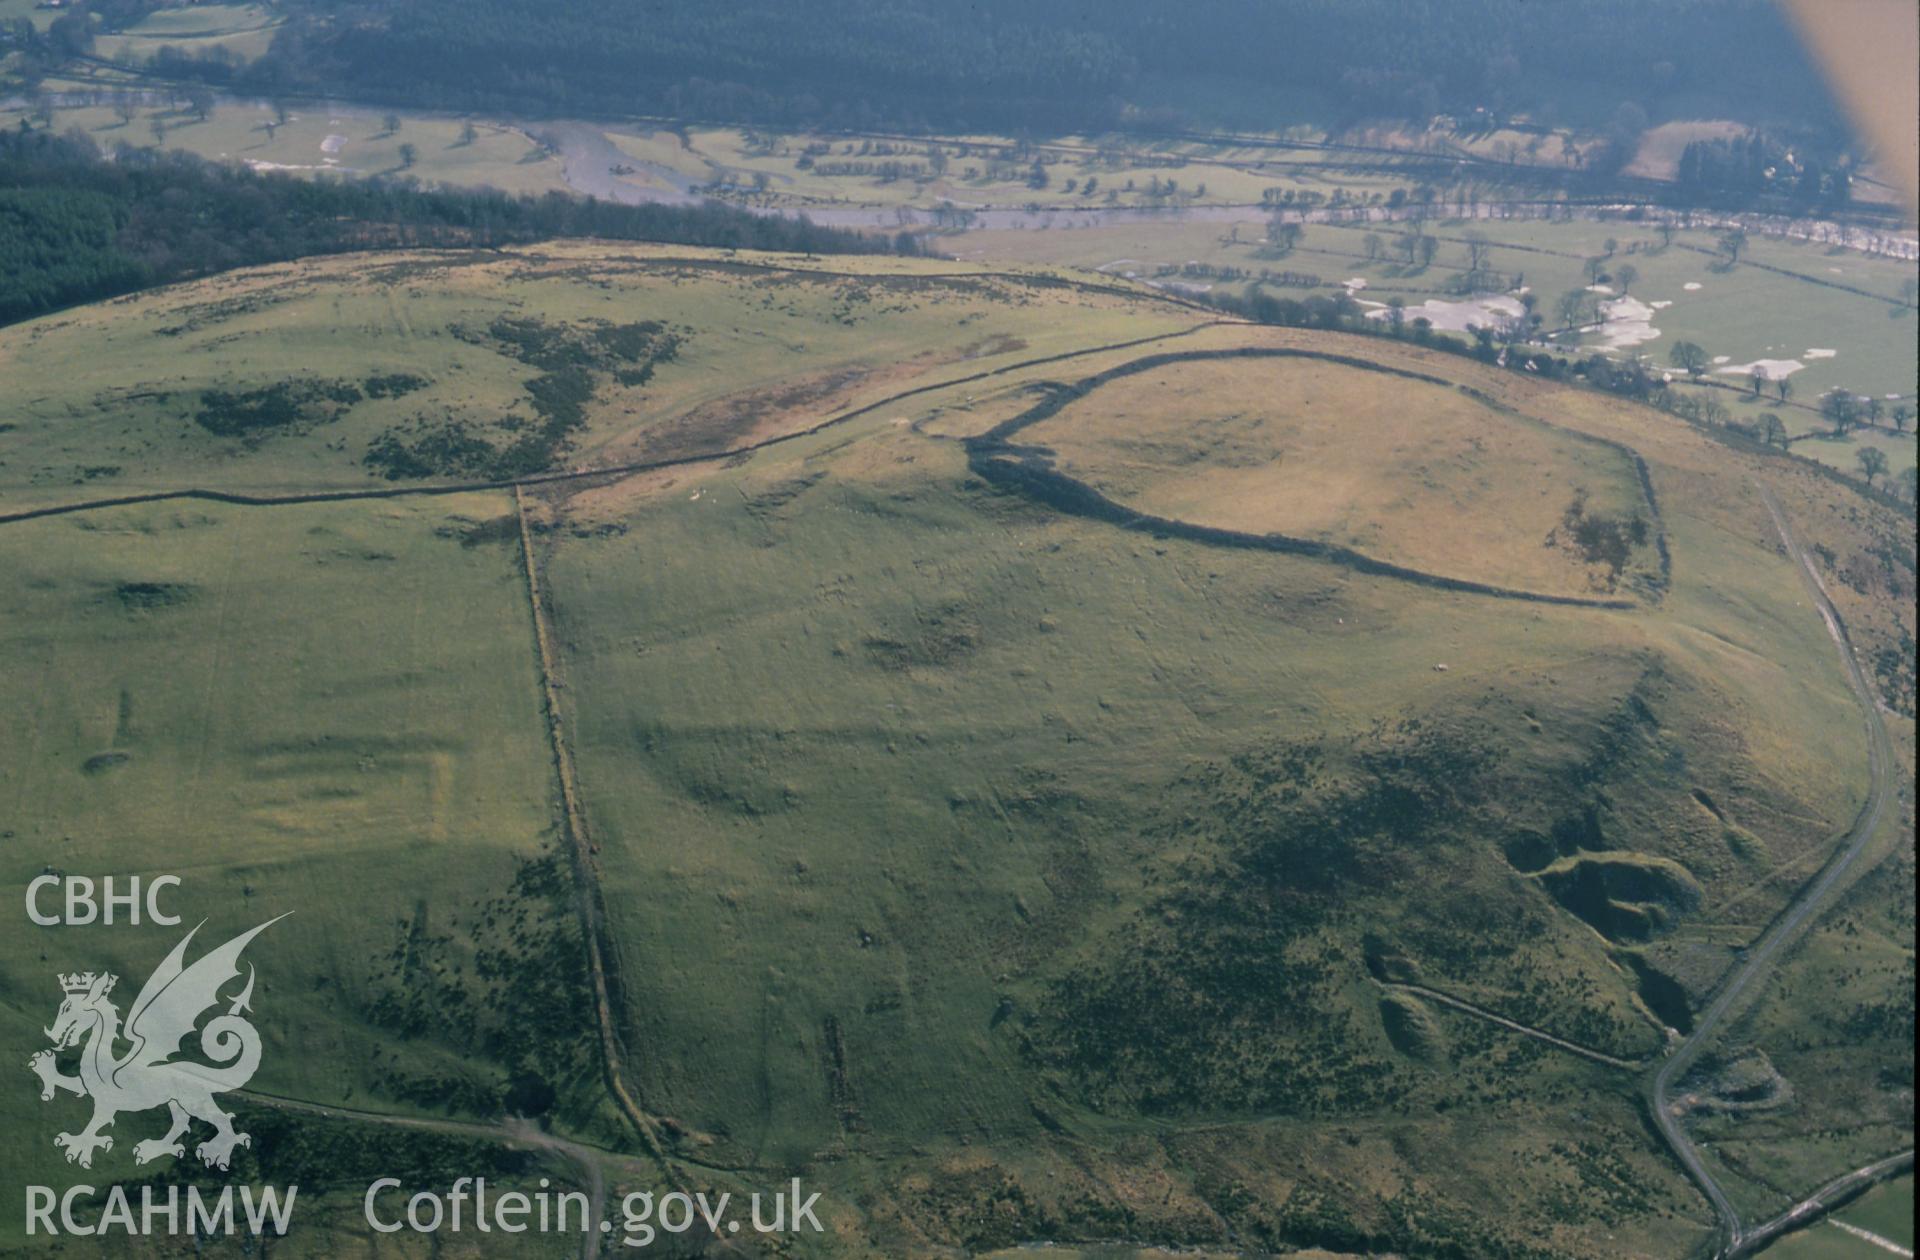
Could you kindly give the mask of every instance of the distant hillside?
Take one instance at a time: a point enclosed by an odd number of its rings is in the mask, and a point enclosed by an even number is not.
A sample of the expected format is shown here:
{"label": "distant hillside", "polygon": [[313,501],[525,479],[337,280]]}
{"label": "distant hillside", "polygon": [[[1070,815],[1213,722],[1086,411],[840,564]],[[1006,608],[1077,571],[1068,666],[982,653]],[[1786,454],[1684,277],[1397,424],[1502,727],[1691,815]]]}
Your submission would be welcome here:
{"label": "distant hillside", "polygon": [[288,0],[292,16],[266,59],[247,68],[210,60],[204,72],[254,90],[340,90],[412,104],[471,108],[662,113],[759,122],[1061,130],[1107,127],[1123,121],[1271,127],[1298,120],[1519,111],[1598,126],[1625,106],[1651,117],[1726,116],[1753,121],[1812,123],[1830,116],[1825,90],[1772,4],[1759,0],[1198,0],[1111,0],[1093,7],[1071,0],[820,0],[803,5],[747,0],[724,5],[668,0]]}

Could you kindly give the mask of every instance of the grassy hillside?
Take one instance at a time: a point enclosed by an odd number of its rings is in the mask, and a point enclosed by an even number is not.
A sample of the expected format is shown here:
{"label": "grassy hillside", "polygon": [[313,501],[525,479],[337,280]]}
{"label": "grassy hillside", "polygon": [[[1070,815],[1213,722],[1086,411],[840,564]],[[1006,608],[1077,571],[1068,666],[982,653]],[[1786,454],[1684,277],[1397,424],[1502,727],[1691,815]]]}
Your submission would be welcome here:
{"label": "grassy hillside", "polygon": [[[259,942],[265,1092],[390,1116],[482,1127],[533,1098],[560,1132],[604,1147],[608,1184],[819,1188],[831,1234],[799,1254],[872,1254],[1130,1239],[1170,1246],[1436,1255],[1672,1256],[1704,1237],[1711,1217],[1639,1113],[1643,1065],[1826,854],[1865,790],[1858,708],[1754,487],[1764,479],[1809,539],[1864,652],[1911,652],[1912,551],[1893,512],[1804,467],[1743,452],[1662,414],[1401,342],[1224,323],[1137,286],[924,260],[823,260],[579,243],[535,251],[342,258],[234,274],[0,330],[0,364],[25,386],[0,442],[0,505],[80,510],[0,523],[0,552],[22,595],[0,615],[9,658],[0,781],[18,804],[1,854],[14,871],[180,870],[212,933],[295,911]],[[142,969],[169,933],[10,930],[0,938],[0,1050],[39,1049],[59,968]],[[978,437],[1050,396],[1071,400],[1016,439],[1165,523],[1138,529],[983,472]],[[1578,490],[1582,520],[1646,514],[1607,608],[1435,585],[1432,575],[1592,597],[1597,563],[1561,544]],[[1829,1061],[1782,1044],[1779,1027],[1827,1010],[1831,982],[1790,980],[1757,1006],[1751,1036],[1806,1096]],[[1875,976],[1911,966],[1911,905],[1862,880]],[[4,1114],[27,1135],[19,1179],[60,1178],[50,1105],[21,1089]],[[517,492],[463,489],[561,413],[550,467]],[[588,954],[602,954],[636,1129],[606,1091]],[[1223,541],[1221,531],[1312,534],[1394,562],[1396,571]],[[366,1157],[335,1126],[305,1149],[312,1179],[347,1192]],[[1875,1079],[1845,1104],[1910,1135],[1910,1084]],[[192,488],[326,502],[87,501]],[[313,1228],[293,1248],[323,1255],[348,1235]],[[1872,1041],[1874,1067],[1897,1071],[1905,1049]],[[1808,975],[1841,964],[1822,934]],[[133,1175],[118,1147],[100,1177]]]}
{"label": "grassy hillside", "polygon": [[[0,434],[0,481],[14,504],[58,502],[187,486],[254,492],[382,486],[392,480],[481,480],[568,467],[587,457],[623,462],[686,456],[774,435],[818,420],[822,408],[1095,344],[1173,331],[1200,322],[1197,313],[1124,284],[1061,279],[1039,271],[1007,275],[939,262],[880,268],[868,259],[759,258],[749,267],[720,251],[642,245],[609,248],[559,245],[548,248],[308,261],[211,278],[0,330],[0,355],[18,400]],[[107,346],[119,364],[110,377],[78,369]],[[414,459],[368,457],[396,447]]]}
{"label": "grassy hillside", "polygon": [[[1360,367],[1323,361],[1203,359],[1175,362],[1111,381],[1017,436],[1053,451],[1060,470],[1153,515],[1235,530],[1303,535],[1340,541],[1383,560],[1474,580],[1564,594],[1618,591],[1629,566],[1652,581],[1657,509],[1645,500],[1630,458],[1620,449],[1584,443],[1564,431],[1501,414],[1443,385],[1402,377],[1368,376]],[[1489,521],[1501,522],[1496,538],[1488,538]]]}
{"label": "grassy hillside", "polygon": [[[1208,1168],[1169,1152],[1152,1206],[1108,1160],[1063,1192],[1045,1184],[1057,1144],[1201,1130],[1234,1167],[1261,1166],[1280,1133],[1366,1118],[1371,1142],[1419,1144],[1435,1131],[1395,1117],[1522,1106],[1510,1138],[1539,1158],[1519,1195],[1565,1232],[1624,1226],[1672,1191],[1626,1165],[1603,1201],[1571,1195],[1597,1151],[1552,1146],[1559,1064],[1397,995],[1390,1010],[1365,965],[1476,999],[1627,1058],[1658,1046],[1648,1000],[1673,953],[1713,970],[1782,900],[1858,796],[1852,713],[1817,658],[1825,631],[1796,609],[1792,573],[1744,533],[1752,497],[1726,474],[1733,457],[1655,417],[1609,411],[1595,431],[1665,448],[1656,486],[1708,477],[1740,501],[1675,508],[1676,589],[1656,616],[1504,610],[1300,564],[1144,537],[1059,516],[970,480],[959,451],[936,436],[1002,404],[951,393],[717,473],[693,472],[559,497],[546,570],[576,709],[571,716],[640,1045],[700,1044],[700,1056],[644,1055],[648,1094],[705,1158],[802,1160],[820,1148],[897,1161],[903,1133],[937,1142],[923,1191],[934,1225],[882,1194],[868,1208],[908,1238],[968,1245],[1093,1231],[1111,1215],[1207,1242]],[[1341,1225],[1307,1223],[1306,1192],[1254,1234],[1274,1243],[1413,1238],[1387,1225],[1408,1203],[1346,1199]],[[978,1181],[960,1136],[1028,1151],[1034,1172]],[[1476,1237],[1459,1182],[1438,1186],[1433,1230]],[[1475,380],[1556,420],[1583,397]],[[1431,1173],[1421,1157],[1362,1142],[1366,1160]],[[1219,331],[1182,347],[1277,336]],[[1820,767],[1802,734],[1825,722]],[[1576,1089],[1588,1117],[1605,1084]]]}
{"label": "grassy hillside", "polygon": [[[580,942],[549,808],[553,789],[518,557],[485,529],[512,505],[501,495],[265,511],[201,504],[111,510],[7,526],[0,545],[18,594],[0,625],[10,668],[0,689],[14,718],[0,738],[9,816],[0,858],[15,889],[42,872],[182,877],[173,905],[207,948],[275,915],[290,914],[248,949],[262,980],[254,1003],[267,1044],[254,1089],[286,1097],[399,1112],[498,1113],[518,1075],[547,1081],[574,1122],[593,1132],[603,1104],[583,1006]],[[18,920],[0,949],[1,1037],[22,1056],[38,1047],[61,997],[53,971],[114,970],[127,1001],[184,928],[35,928]],[[9,1146],[9,1180],[63,1185],[71,1170],[49,1139],[82,1120],[79,1102],[42,1103],[31,1087],[6,1091],[6,1123],[35,1137]],[[301,1169],[348,1181],[355,1134],[330,1144],[324,1128],[300,1151],[264,1140],[252,1154],[270,1177]],[[95,1162],[95,1184],[136,1175],[131,1148],[161,1117],[125,1116],[116,1148]]]}

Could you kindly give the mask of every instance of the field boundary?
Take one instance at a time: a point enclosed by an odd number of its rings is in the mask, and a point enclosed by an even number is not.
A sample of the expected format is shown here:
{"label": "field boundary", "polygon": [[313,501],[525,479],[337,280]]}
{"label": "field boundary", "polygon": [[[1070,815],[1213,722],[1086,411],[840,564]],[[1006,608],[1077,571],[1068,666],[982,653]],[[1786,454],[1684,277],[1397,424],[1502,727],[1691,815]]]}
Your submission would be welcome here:
{"label": "field boundary", "polygon": [[655,1120],[640,1106],[626,1084],[623,1068],[624,1054],[614,1014],[612,992],[617,981],[610,981],[603,943],[604,911],[570,749],[567,745],[555,679],[554,655],[538,578],[538,568],[522,490],[516,486],[513,492],[549,737],[561,796],[563,831],[575,880],[575,889],[587,951],[606,1083],[624,1117],[632,1124],[647,1151],[672,1176]]}
{"label": "field boundary", "polygon": [[1067,351],[988,369],[963,376],[914,386],[833,416],[808,427],[722,450],[612,465],[533,474],[520,478],[492,481],[298,491],[277,496],[199,488],[154,491],[45,506],[0,514],[0,526],[83,512],[172,501],[195,500],[251,507],[263,507],[453,495],[620,477],[742,457],[789,442],[804,439],[912,397],[1085,356],[1128,349],[1190,335],[1220,326],[1260,327],[1238,319],[1214,319],[1175,331]]}
{"label": "field boundary", "polygon": [[1451,994],[1419,984],[1381,980],[1377,982],[1384,990],[1402,992],[1423,998],[1494,1024],[1606,1067],[1628,1071],[1637,1071],[1646,1066],[1644,1062],[1625,1059],[1533,1027]]}
{"label": "field boundary", "polygon": [[1780,1215],[1748,1232],[1737,1246],[1727,1254],[1728,1260],[1755,1254],[1780,1237],[1815,1223],[1846,1206],[1873,1186],[1913,1170],[1915,1163],[1915,1149],[1908,1149],[1837,1177],[1821,1186]]}

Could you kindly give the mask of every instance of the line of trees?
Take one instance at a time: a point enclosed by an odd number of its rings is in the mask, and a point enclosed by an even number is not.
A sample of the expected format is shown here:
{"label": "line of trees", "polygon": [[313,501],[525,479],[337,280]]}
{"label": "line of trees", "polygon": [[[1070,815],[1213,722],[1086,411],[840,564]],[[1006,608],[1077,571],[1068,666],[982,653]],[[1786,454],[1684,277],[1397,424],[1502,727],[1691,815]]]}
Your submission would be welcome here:
{"label": "line of trees", "polygon": [[816,226],[802,219],[757,215],[726,206],[627,206],[555,193],[533,198],[490,192],[427,191],[393,181],[317,181],[212,163],[187,154],[123,147],[108,160],[83,132],[62,137],[36,132],[0,132],[0,323],[20,320],[58,308],[225,269],[311,255],[381,247],[493,247],[560,237],[591,237],[814,253],[919,252],[913,237],[881,238]]}

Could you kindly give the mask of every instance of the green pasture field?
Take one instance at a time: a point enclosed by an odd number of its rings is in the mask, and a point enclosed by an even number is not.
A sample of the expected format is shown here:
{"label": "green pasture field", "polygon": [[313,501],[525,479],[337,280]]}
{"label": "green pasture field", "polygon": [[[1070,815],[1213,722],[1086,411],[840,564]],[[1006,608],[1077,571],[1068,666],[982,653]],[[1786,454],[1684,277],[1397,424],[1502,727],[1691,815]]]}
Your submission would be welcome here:
{"label": "green pasture field", "polygon": [[[1910,1250],[1914,1241],[1914,1181],[1911,1173],[1880,1185],[1833,1215],[1835,1220],[1862,1228]],[[1774,1260],[1882,1260],[1890,1254],[1885,1248],[1824,1221],[1788,1235],[1762,1253]]]}
{"label": "green pasture field", "polygon": [[163,47],[169,46],[200,55],[214,48],[222,48],[244,62],[264,55],[280,20],[261,4],[210,4],[157,10],[119,33],[96,36],[93,55],[108,60],[136,63],[145,60]]}
{"label": "green pasture field", "polygon": [[[8,511],[194,485],[267,493],[392,489],[363,456],[416,413],[498,424],[530,413],[527,379],[643,320],[680,339],[645,382],[603,366],[565,468],[720,455],[639,473],[525,487],[563,738],[579,787],[628,1082],[681,1177],[745,1188],[805,1179],[832,1233],[795,1254],[894,1254],[1098,1237],[1281,1250],[1383,1239],[1396,1250],[1669,1256],[1705,1237],[1708,1212],[1644,1127],[1638,1072],[1579,1059],[1387,983],[1417,982],[1633,1063],[1666,1044],[1649,973],[1706,984],[1788,899],[1858,807],[1867,775],[1857,707],[1753,487],[1763,477],[1828,556],[1830,584],[1864,652],[1912,631],[1912,600],[1849,576],[1906,523],[1803,464],[1745,454],[1654,411],[1384,339],[1225,324],[1122,281],[927,260],[791,258],[582,242],[497,254],[381,254],[264,268],[67,312],[0,331],[0,362],[21,398],[0,438],[0,500]],[[491,1121],[531,1076],[549,1089],[555,1129],[638,1157],[604,1091],[569,877],[513,496],[467,493],[252,508],[183,500],[0,523],[0,557],[20,596],[0,617],[11,722],[0,742],[12,887],[43,871],[181,873],[181,906],[211,939],[292,909],[257,945],[264,1092],[415,1120]],[[1479,390],[1499,406],[1447,417],[1447,467],[1409,464],[1415,406],[1379,408],[1380,375],[1316,361],[1293,380],[1352,435],[1348,494],[1449,516],[1491,556],[1542,547],[1465,459],[1465,428],[1518,479],[1580,462],[1544,424],[1622,443],[1646,460],[1672,558],[1670,586],[1612,610],[1457,593],[1309,559],[1118,528],[989,481],[962,443],[1037,396],[1149,354],[1249,347],[1345,354]],[[150,928],[14,930],[0,947],[0,1052],[22,1059],[43,1044],[61,970],[110,967],[136,979],[177,934]],[[1196,406],[1258,398],[1289,361],[1243,358],[1183,376],[1184,396],[1137,376],[1118,431],[1095,391],[1032,435],[1066,447],[1094,426],[1146,477]],[[208,392],[267,389],[289,363],[358,395],[288,427],[221,437],[196,418]],[[51,1135],[78,1106],[17,1089],[0,1115],[28,1135],[17,1180],[63,1184]],[[1788,1009],[1824,1010],[1835,986],[1824,972],[1780,990]],[[354,1151],[342,1139],[312,1156],[344,1194]],[[352,1233],[344,1216],[292,1245],[324,1255]],[[129,1177],[135,1118],[96,1176]],[[1620,468],[1582,468],[1611,508]],[[1843,958],[1884,971],[1897,949]]]}
{"label": "green pasture field", "polygon": [[[1260,203],[1269,189],[1312,191],[1325,198],[1342,188],[1354,201],[1383,200],[1395,188],[1412,189],[1419,177],[1343,169],[1343,155],[1311,150],[1274,151],[1245,145],[1078,136],[1022,147],[1000,137],[944,137],[933,140],[864,140],[824,134],[768,134],[728,128],[686,128],[677,133],[611,134],[615,143],[635,157],[668,165],[703,184],[725,186],[730,196],[750,196],[767,204],[801,208],[839,204],[932,207],[946,202],[960,208],[1041,206],[1050,208],[1165,205],[1244,205]],[[1047,176],[1038,188],[1029,181],[1036,161]],[[901,174],[853,169],[862,165],[899,167]],[[936,170],[934,149],[944,155],[945,171]],[[1179,191],[1152,193],[1171,181]]]}
{"label": "green pasture field", "polygon": [[0,0],[0,21],[29,20],[38,28],[43,29],[58,15],[58,11],[43,9],[33,0]]}
{"label": "green pasture field", "polygon": [[1914,1179],[1909,1173],[1871,1191],[1839,1213],[1840,1219],[1877,1233],[1911,1249],[1914,1244]]}
{"label": "green pasture field", "polygon": [[[123,142],[140,148],[155,144],[270,170],[331,177],[407,175],[424,183],[493,188],[512,193],[543,193],[565,187],[559,161],[517,127],[476,119],[474,140],[466,141],[461,120],[443,116],[403,114],[399,132],[388,132],[383,110],[302,102],[288,106],[288,122],[278,125],[272,106],[262,101],[216,100],[204,121],[183,100],[141,102],[132,121],[124,124],[111,102],[55,108],[52,125],[57,132],[79,127],[105,148]],[[410,143],[416,152],[413,166],[405,166],[401,145]],[[0,120],[11,125],[21,111],[0,111]],[[157,141],[153,129],[157,122],[164,129]]]}
{"label": "green pasture field", "polygon": [[[501,954],[564,958],[574,923],[567,900],[542,891],[557,859],[553,783],[517,541],[469,544],[469,531],[513,511],[507,495],[476,494],[427,500],[263,509],[187,503],[107,510],[6,526],[0,544],[16,593],[0,623],[9,662],[0,691],[14,716],[0,740],[9,829],[0,852],[11,889],[44,872],[180,877],[171,904],[183,926],[9,928],[0,947],[0,1031],[10,1062],[39,1047],[61,997],[54,971],[114,970],[123,1013],[155,961],[198,921],[195,954],[276,915],[288,914],[249,947],[265,1053],[253,1090],[315,1102],[407,1114],[495,1114],[508,1074],[532,1063],[496,1030],[520,1020],[551,1041],[550,1080],[589,1132],[600,1107],[597,1069],[580,1055],[579,1012],[556,1024],[535,999],[550,987],[582,984],[577,968],[544,978],[498,968]],[[64,1184],[71,1173],[50,1138],[85,1121],[79,1099],[42,1103],[23,1069],[5,1098],[8,1183]],[[133,1143],[165,1126],[159,1113],[120,1118],[117,1145],[94,1162],[96,1184],[135,1175]],[[16,1227],[21,1203],[10,1196],[0,1216]]]}
{"label": "green pasture field", "polygon": [[[1629,293],[1647,302],[1672,302],[1652,318],[1661,336],[1634,348],[1666,370],[1668,350],[1676,340],[1692,340],[1728,362],[1717,365],[1713,377],[1744,388],[1746,378],[1716,370],[1761,359],[1803,359],[1804,368],[1792,374],[1793,402],[1813,406],[1824,391],[1837,386],[1914,403],[1916,311],[1902,304],[1900,285],[1917,274],[1914,263],[1755,235],[1745,257],[1793,275],[1746,265],[1716,272],[1713,232],[1683,230],[1665,250],[1650,228],[1632,223],[1434,220],[1424,230],[1442,242],[1433,267],[1407,267],[1393,248],[1406,225],[1308,225],[1294,250],[1278,255],[1266,245],[1264,224],[1251,216],[1243,224],[1151,224],[1028,232],[978,232],[948,238],[950,250],[961,257],[994,256],[1156,276],[1158,268],[1192,261],[1216,268],[1286,271],[1321,277],[1320,289],[1273,286],[1268,291],[1282,297],[1337,290],[1351,277],[1367,281],[1356,297],[1383,302],[1397,293],[1410,307],[1440,297],[1466,266],[1466,234],[1483,234],[1491,244],[1489,265],[1537,294],[1552,327],[1552,307],[1561,293],[1586,286],[1584,259],[1605,254],[1605,240],[1616,241],[1615,263],[1631,263],[1639,273]],[[1174,274],[1160,278],[1239,290],[1240,283]],[[1385,253],[1370,262],[1364,245],[1367,235],[1380,237]],[[1804,358],[1807,349],[1835,349],[1833,358]],[[1567,349],[1603,344],[1599,338],[1581,337]],[[1821,280],[1847,284],[1861,293],[1827,287]]]}

